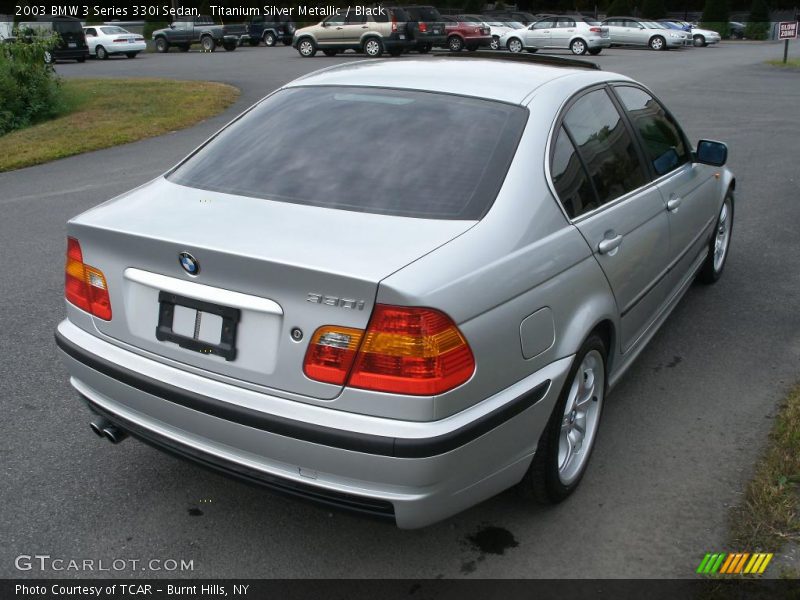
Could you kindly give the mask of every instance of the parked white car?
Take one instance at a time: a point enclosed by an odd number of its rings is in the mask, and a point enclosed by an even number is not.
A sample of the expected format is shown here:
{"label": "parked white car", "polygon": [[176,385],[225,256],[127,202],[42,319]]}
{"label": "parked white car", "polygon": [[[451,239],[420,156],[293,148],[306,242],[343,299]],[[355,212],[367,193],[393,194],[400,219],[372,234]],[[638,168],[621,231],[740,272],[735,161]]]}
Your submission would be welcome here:
{"label": "parked white car", "polygon": [[110,26],[100,25],[98,26],[85,26],[84,31],[90,55],[100,59],[105,59],[114,54],[123,54],[129,58],[135,58],[138,53],[146,49],[146,43],[143,36],[132,33],[119,26]]}
{"label": "parked white car", "polygon": [[568,49],[577,55],[589,54],[596,55],[612,44],[609,35],[609,28],[592,19],[580,16],[569,15],[548,17],[531,24],[525,29],[511,31],[501,36],[499,42],[500,47],[506,48],[511,52],[517,53],[522,51],[535,52],[540,49],[561,48]]}

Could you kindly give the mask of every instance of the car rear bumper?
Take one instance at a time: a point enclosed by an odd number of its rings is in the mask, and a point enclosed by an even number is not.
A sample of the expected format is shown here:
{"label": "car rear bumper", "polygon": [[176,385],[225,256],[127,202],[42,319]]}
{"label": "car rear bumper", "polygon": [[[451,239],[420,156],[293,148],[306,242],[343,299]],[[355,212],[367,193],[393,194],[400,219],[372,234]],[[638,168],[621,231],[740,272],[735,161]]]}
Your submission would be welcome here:
{"label": "car rear bumper", "polygon": [[361,415],[279,398],[204,377],[106,341],[65,320],[58,327],[55,337],[71,377],[71,384],[93,409],[142,440],[191,460],[284,493],[367,514],[392,519],[402,528],[421,527],[450,516],[517,483],[525,473],[573,358],[561,359],[486,400],[448,418],[432,422],[411,422]]}
{"label": "car rear bumper", "polygon": [[141,52],[146,50],[146,42],[135,42],[137,43],[119,44],[114,44],[110,45],[107,49],[110,54],[123,54],[131,52]]}
{"label": "car rear bumper", "polygon": [[602,49],[611,47],[611,42],[610,38],[594,37],[587,37],[586,42],[588,49],[596,49],[598,48]]}

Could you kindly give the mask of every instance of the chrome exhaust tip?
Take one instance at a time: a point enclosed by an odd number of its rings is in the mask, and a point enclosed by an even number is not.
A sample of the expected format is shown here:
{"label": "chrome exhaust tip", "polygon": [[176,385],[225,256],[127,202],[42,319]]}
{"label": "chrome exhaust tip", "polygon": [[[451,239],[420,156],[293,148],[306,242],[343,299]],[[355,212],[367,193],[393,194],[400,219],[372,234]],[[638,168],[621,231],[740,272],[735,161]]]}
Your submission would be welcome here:
{"label": "chrome exhaust tip", "polygon": [[109,423],[102,431],[103,435],[113,444],[117,444],[125,440],[128,436],[127,432],[119,428],[114,425]]}
{"label": "chrome exhaust tip", "polygon": [[104,432],[104,429],[112,425],[107,419],[101,417],[97,417],[90,422],[90,426],[92,430],[98,437],[103,438],[107,436]]}

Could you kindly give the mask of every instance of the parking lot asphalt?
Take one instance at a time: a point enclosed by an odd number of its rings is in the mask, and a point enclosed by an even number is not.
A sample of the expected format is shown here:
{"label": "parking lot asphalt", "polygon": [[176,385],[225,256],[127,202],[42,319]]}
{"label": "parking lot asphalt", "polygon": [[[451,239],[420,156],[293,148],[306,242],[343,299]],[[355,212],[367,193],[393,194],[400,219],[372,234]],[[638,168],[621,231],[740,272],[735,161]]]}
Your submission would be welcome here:
{"label": "parking lot asphalt", "polygon": [[[0,348],[1,462],[0,577],[114,576],[277,577],[690,577],[705,552],[735,550],[726,546],[727,509],[737,501],[765,440],[780,399],[798,378],[800,359],[800,262],[799,143],[800,75],[762,64],[783,52],[778,44],[725,44],[715,47],[666,52],[612,49],[593,59],[605,69],[629,75],[651,87],[679,118],[691,140],[718,139],[730,144],[730,165],[738,178],[734,236],[725,275],[715,287],[694,285],[608,400],[592,463],[579,490],[563,504],[546,508],[530,506],[509,491],[437,525],[415,532],[289,500],[208,472],[130,440],[115,447],[90,433],[88,413],[71,389],[53,343],[53,330],[64,314],[62,297],[65,223],[68,218],[160,174],[240,110],[278,86],[308,71],[359,57],[301,59],[292,48],[242,48],[232,53],[144,54],[137,58],[57,65],[63,77],[156,77],[223,81],[243,90],[239,102],[224,114],[185,131],[0,175]],[[193,560],[193,571],[174,572],[148,570],[96,572],[17,571],[14,557],[37,554],[68,559]]]}

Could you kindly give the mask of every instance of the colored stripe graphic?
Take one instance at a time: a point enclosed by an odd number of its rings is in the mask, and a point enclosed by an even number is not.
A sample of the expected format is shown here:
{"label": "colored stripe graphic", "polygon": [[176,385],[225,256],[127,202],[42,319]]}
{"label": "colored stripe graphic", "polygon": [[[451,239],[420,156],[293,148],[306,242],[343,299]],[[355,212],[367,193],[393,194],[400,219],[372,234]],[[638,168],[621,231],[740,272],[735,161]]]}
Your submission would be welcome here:
{"label": "colored stripe graphic", "polygon": [[697,568],[696,573],[701,574],[714,574],[716,573],[730,575],[741,574],[763,574],[774,555],[773,553],[748,553],[707,553],[705,555]]}

